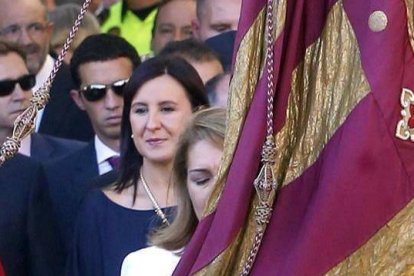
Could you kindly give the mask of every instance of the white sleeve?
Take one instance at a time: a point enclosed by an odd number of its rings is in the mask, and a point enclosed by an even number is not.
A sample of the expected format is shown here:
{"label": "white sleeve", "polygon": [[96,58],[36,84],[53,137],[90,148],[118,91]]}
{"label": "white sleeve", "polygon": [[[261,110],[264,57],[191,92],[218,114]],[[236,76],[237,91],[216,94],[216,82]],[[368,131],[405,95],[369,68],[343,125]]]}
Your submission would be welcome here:
{"label": "white sleeve", "polygon": [[[133,253],[130,253],[124,260],[122,264],[121,272],[121,276],[131,276],[136,275],[137,271],[136,266],[136,262],[134,262],[134,257]],[[135,274],[134,272],[135,270]]]}
{"label": "white sleeve", "polygon": [[121,269],[121,276],[164,276],[170,276],[173,272],[180,258],[180,257],[172,252],[153,246],[130,253],[124,260]]}

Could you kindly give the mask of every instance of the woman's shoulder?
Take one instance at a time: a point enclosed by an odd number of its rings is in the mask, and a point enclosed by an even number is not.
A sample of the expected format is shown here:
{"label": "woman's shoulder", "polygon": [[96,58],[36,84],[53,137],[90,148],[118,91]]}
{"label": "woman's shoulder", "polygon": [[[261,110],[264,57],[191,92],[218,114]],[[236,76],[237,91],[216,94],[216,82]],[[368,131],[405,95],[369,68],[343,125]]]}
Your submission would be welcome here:
{"label": "woman's shoulder", "polygon": [[180,256],[174,252],[155,246],[144,248],[131,253],[125,258],[122,265],[122,269],[121,276],[144,275],[171,275],[175,268],[180,258]]}

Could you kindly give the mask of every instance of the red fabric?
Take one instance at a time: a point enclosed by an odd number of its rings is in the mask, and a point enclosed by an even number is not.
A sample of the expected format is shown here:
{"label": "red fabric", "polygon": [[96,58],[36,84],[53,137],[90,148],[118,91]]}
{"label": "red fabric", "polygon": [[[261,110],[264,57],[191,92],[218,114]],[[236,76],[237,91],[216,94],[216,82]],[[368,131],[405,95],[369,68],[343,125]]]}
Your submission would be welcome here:
{"label": "red fabric", "polygon": [[[403,87],[414,89],[414,56],[408,40],[406,9],[403,1],[371,1],[349,0],[344,2],[344,8],[354,30],[359,44],[363,69],[371,88],[370,92],[355,108],[325,147],[316,162],[299,177],[280,191],[270,223],[252,271],[252,275],[266,275],[270,271],[275,275],[319,275],[327,271],[361,246],[414,198],[414,143],[398,140],[394,134],[400,115],[399,99]],[[259,166],[260,152],[265,133],[265,74],[257,88],[243,128],[223,193],[215,212],[201,222],[174,274],[188,275],[206,266],[229,245],[243,226],[252,192],[252,184]],[[321,35],[328,12],[337,1],[305,0],[290,0],[288,4],[287,22],[281,39],[275,42],[275,58],[283,64],[280,70],[276,66],[276,117],[275,128],[278,132],[284,123],[290,87],[292,71],[303,58],[305,49]],[[242,6],[242,14],[238,43],[251,24],[255,14],[263,5],[263,1],[245,0]],[[388,18],[387,28],[379,33],[372,32],[368,25],[369,15],[376,10],[384,11]],[[254,10],[250,7],[255,4],[259,5]]]}
{"label": "red fabric", "polygon": [[2,266],[2,264],[0,261],[0,276],[5,276],[4,270]]}

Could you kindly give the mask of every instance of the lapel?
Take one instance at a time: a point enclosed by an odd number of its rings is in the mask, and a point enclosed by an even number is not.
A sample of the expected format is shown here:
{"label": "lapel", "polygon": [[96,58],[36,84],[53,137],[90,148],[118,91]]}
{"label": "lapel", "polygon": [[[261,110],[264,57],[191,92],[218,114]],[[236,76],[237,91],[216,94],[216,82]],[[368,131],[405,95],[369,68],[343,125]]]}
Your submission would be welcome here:
{"label": "lapel", "polygon": [[79,153],[74,160],[75,170],[74,169],[75,175],[75,182],[83,186],[93,178],[99,175],[99,171],[96,157],[96,153],[95,146],[92,140],[83,150],[79,151]]}
{"label": "lapel", "polygon": [[52,143],[48,143],[44,136],[41,135],[34,132],[31,136],[31,143],[30,147],[31,155],[35,159],[43,161],[52,159],[56,150],[51,144]]}

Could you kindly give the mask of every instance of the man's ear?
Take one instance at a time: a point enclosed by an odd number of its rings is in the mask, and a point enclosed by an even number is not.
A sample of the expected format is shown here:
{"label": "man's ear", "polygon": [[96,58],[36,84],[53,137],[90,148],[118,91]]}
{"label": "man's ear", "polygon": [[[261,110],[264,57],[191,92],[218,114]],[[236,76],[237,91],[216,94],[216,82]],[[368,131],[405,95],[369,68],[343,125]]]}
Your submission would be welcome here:
{"label": "man's ear", "polygon": [[201,40],[200,35],[200,24],[197,18],[196,18],[191,21],[191,25],[192,29],[193,37],[198,40]]}
{"label": "man's ear", "polygon": [[83,102],[84,100],[81,95],[79,90],[72,89],[70,92],[71,97],[76,104],[81,110],[85,110],[84,102]]}

